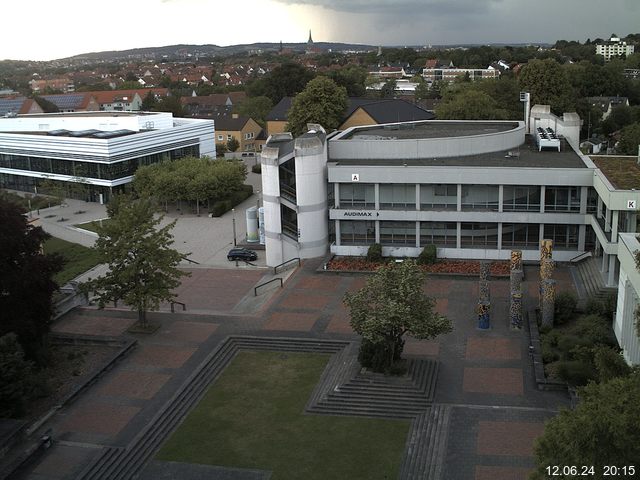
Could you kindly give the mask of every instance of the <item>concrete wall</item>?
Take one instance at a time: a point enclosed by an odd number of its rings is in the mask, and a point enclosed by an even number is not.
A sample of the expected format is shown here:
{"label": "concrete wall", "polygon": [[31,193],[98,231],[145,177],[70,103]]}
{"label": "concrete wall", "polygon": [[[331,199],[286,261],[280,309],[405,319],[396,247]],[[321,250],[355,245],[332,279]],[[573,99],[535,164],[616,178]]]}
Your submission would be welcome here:
{"label": "concrete wall", "polygon": [[640,290],[640,274],[636,268],[633,252],[640,250],[640,245],[635,234],[620,234],[618,257],[620,264],[620,270],[618,286],[618,298],[617,307],[613,324],[615,334],[619,344],[622,349],[625,360],[630,364],[640,364],[640,341],[636,329],[634,312],[637,307]]}

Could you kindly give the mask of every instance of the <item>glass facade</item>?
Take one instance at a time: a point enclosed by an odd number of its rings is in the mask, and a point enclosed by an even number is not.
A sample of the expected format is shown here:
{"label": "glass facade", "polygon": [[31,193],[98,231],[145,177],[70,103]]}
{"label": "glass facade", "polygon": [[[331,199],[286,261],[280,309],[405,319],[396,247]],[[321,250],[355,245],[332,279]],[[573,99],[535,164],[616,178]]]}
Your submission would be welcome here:
{"label": "glass facade", "polygon": [[540,211],[541,188],[538,186],[509,186],[505,185],[503,189],[503,211],[507,212],[516,211]]}
{"label": "glass facade", "polygon": [[461,244],[462,248],[484,248],[497,249],[498,239],[498,223],[461,223]]}
{"label": "glass facade", "polygon": [[284,205],[281,205],[281,225],[282,233],[296,240],[297,240],[299,236],[297,220],[297,213],[293,210]]}
{"label": "glass facade", "polygon": [[420,185],[420,210],[457,210],[457,184],[426,184]]}
{"label": "glass facade", "polygon": [[503,249],[515,247],[520,248],[531,248],[535,249],[539,248],[540,224],[513,224],[503,223],[502,228],[502,247]]}
{"label": "glass facade", "polygon": [[433,244],[439,247],[446,247],[455,248],[457,243],[457,222],[420,222],[420,246],[424,247],[427,245]]}
{"label": "glass facade", "polygon": [[553,245],[555,249],[562,249],[577,250],[578,244],[578,225],[544,224],[544,238],[552,239],[554,243]]}
{"label": "glass facade", "polygon": [[545,204],[544,208],[546,212],[580,212],[580,187],[546,187],[545,192]]}
{"label": "glass facade", "polygon": [[375,186],[372,184],[361,184],[354,183],[350,184],[339,184],[339,203],[341,208],[359,207],[364,208],[375,208]]}
{"label": "glass facade", "polygon": [[383,245],[399,245],[416,247],[416,222],[398,221],[380,221],[380,243]]}
{"label": "glass facade", "polygon": [[499,203],[499,187],[496,185],[462,185],[462,210],[481,210],[498,211]]}
{"label": "glass facade", "polygon": [[380,209],[416,210],[416,184],[380,184],[379,188],[380,202]]}

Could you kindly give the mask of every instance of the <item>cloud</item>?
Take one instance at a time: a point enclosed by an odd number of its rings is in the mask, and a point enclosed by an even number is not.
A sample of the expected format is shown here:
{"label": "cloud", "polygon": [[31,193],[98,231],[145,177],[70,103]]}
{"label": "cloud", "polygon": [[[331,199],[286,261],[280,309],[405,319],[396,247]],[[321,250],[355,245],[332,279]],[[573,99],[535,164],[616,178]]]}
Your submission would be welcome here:
{"label": "cloud", "polygon": [[387,14],[398,15],[402,14],[421,15],[433,15],[437,16],[463,13],[470,14],[486,13],[493,9],[494,4],[501,3],[502,0],[387,0],[274,0],[280,3],[295,5],[314,6],[336,11],[365,14]]}

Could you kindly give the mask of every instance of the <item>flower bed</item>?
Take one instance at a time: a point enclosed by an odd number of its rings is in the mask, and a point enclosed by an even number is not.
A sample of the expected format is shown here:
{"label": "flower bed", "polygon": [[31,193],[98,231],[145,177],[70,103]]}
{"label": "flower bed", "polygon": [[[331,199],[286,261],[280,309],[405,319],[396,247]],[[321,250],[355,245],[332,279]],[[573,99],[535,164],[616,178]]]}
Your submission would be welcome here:
{"label": "flower bed", "polygon": [[[420,266],[424,271],[430,273],[454,274],[465,275],[479,275],[480,271],[480,261],[472,260],[439,260],[434,264]],[[375,271],[383,264],[376,262],[369,262],[363,257],[357,257],[335,256],[327,263],[327,270],[338,271]],[[490,273],[494,276],[504,276],[510,274],[509,263],[506,261],[491,261]]]}

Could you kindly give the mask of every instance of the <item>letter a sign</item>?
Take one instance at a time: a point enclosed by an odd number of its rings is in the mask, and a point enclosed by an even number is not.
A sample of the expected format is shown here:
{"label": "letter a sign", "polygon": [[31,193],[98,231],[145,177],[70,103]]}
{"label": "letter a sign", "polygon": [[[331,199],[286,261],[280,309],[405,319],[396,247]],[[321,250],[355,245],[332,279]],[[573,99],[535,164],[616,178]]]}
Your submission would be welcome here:
{"label": "letter a sign", "polygon": [[355,173],[351,175],[351,178],[352,182],[359,182],[359,174]]}

